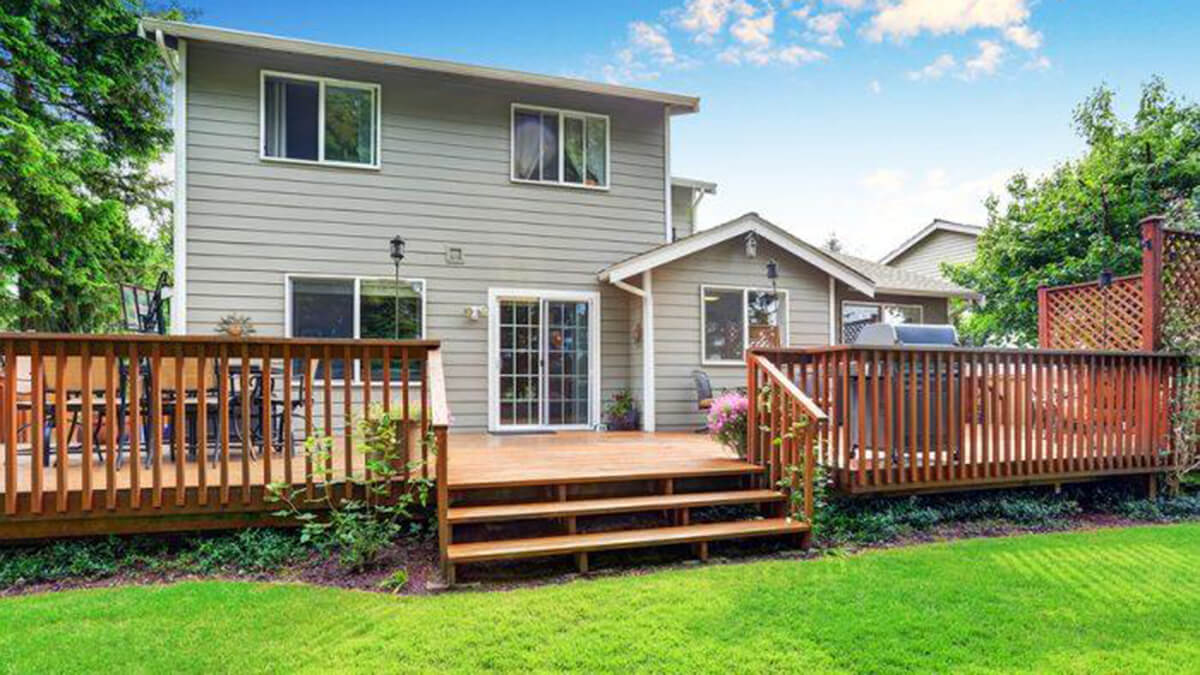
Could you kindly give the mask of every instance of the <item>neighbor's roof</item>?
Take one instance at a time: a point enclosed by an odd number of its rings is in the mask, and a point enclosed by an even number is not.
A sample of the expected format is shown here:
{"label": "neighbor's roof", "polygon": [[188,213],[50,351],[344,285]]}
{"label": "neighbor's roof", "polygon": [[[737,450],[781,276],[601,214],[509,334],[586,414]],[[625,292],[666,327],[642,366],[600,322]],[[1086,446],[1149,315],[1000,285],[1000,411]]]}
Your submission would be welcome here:
{"label": "neighbor's roof", "polygon": [[982,233],[984,228],[979,226],[966,224],[935,218],[931,223],[923,228],[892,251],[881,258],[879,262],[889,264],[929,236],[938,231],[954,232],[977,237]]}
{"label": "neighbor's roof", "polygon": [[717,183],[677,176],[671,176],[671,182],[672,186],[688,188],[699,191],[706,194],[715,194],[717,189]]}
{"label": "neighbor's roof", "polygon": [[204,41],[292,53],[343,59],[361,62],[546,87],[649,101],[667,105],[672,113],[691,113],[699,111],[699,97],[596,82],[572,78],[528,73],[498,68],[407,56],[398,53],[335,45],[306,40],[279,37],[265,34],[144,17],[140,22],[147,33],[161,30],[163,34],[185,39]]}
{"label": "neighbor's roof", "polygon": [[942,279],[919,274],[847,254],[824,251],[830,256],[871,279],[875,286],[875,292],[881,294],[896,294],[939,297],[980,298],[979,294]]}
{"label": "neighbor's roof", "polygon": [[856,290],[872,297],[878,293],[916,295],[936,297],[976,297],[975,293],[944,281],[900,270],[845,254],[834,254],[806,242],[768,221],[755,213],[751,212],[715,227],[698,232],[668,244],[664,244],[610,266],[599,272],[601,281],[621,281],[643,272],[752,232],[766,239]]}

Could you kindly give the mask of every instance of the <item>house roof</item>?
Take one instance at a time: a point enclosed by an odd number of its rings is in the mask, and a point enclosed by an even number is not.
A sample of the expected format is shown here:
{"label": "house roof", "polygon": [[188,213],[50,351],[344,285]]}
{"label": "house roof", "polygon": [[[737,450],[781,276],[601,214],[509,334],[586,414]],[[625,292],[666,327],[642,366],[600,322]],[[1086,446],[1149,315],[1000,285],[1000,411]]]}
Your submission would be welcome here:
{"label": "house roof", "polygon": [[754,213],[750,212],[718,226],[701,231],[668,244],[664,244],[610,266],[599,272],[601,281],[617,282],[740,236],[753,232],[864,294],[872,297],[878,293],[917,295],[937,297],[975,297],[974,293],[948,282],[900,270],[852,256],[829,252],[802,240]]}
{"label": "house roof", "polygon": [[717,183],[677,176],[671,176],[671,182],[672,186],[687,188],[707,194],[715,194],[717,189]]}
{"label": "house roof", "polygon": [[983,231],[983,227],[935,218],[934,220],[896,248],[881,258],[879,262],[885,264],[889,264],[928,237],[938,231],[954,232],[978,237]]}
{"label": "house roof", "polygon": [[408,56],[392,52],[372,50],[202,25],[143,17],[140,22],[146,32],[162,31],[164,35],[180,38],[340,59],[508,82],[641,100],[665,104],[672,114],[694,113],[699,111],[699,97],[596,82],[573,78],[537,74],[498,68]]}

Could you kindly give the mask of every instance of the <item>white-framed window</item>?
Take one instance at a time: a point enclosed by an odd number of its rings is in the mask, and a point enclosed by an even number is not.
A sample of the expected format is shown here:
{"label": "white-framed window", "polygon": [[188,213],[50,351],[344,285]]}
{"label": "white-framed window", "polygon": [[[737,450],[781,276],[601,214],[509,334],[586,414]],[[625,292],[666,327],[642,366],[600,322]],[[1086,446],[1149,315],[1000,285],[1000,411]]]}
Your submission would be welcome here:
{"label": "white-framed window", "polygon": [[[286,277],[286,333],[289,337],[342,338],[424,339],[426,324],[426,282],[421,279],[401,279],[398,287],[393,278],[306,275],[299,274]],[[331,365],[334,379],[344,379],[344,364],[336,358]],[[374,363],[372,380],[380,381],[382,373]],[[356,367],[355,380],[362,376]]]}
{"label": "white-framed window", "polygon": [[580,188],[607,190],[610,183],[610,118],[605,115],[513,103],[511,109],[511,147],[510,178],[515,182],[557,185]]}
{"label": "white-framed window", "polygon": [[763,348],[788,346],[788,296],[786,290],[771,291],[772,289],[701,285],[701,334],[702,363],[706,365],[743,364],[746,349],[754,347]]}
{"label": "white-framed window", "polygon": [[854,301],[842,301],[842,344],[853,344],[865,326],[878,323],[895,324],[923,323],[923,306],[913,304],[885,303]]}
{"label": "white-framed window", "polygon": [[376,84],[263,70],[260,74],[260,158],[264,160],[319,164],[357,168],[380,168],[381,110],[381,87]]}

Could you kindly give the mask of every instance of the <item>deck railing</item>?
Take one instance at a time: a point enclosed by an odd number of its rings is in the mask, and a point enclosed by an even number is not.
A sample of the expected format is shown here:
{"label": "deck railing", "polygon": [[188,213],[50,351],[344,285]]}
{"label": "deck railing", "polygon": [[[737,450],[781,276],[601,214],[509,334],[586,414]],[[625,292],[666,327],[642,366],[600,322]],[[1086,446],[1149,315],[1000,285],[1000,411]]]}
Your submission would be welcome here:
{"label": "deck railing", "polygon": [[827,434],[827,415],[811,398],[796,386],[794,365],[784,364],[785,373],[771,361],[751,350],[747,355],[748,418],[747,441],[747,460],[765,467],[770,487],[784,487],[790,494],[794,505],[796,490],[802,490],[800,505],[804,521],[811,524],[813,515],[815,456],[820,439]]}
{"label": "deck railing", "polygon": [[[0,440],[3,444],[3,479],[0,483],[0,539],[93,533],[225,527],[267,520],[276,507],[265,499],[268,485],[281,482],[313,491],[322,483],[340,483],[344,495],[348,477],[365,471],[364,457],[355,448],[354,424],[377,404],[388,410],[401,405],[406,464],[421,459],[418,470],[427,478],[433,475],[431,451],[444,456],[448,420],[438,341],[412,341],[256,338],[192,336],[0,334]],[[304,442],[310,438],[332,438],[333,450],[323,466],[314,467]],[[431,430],[437,442],[432,449],[424,440]]]}
{"label": "deck railing", "polygon": [[1060,482],[1110,475],[1159,473],[1174,464],[1174,442],[1169,415],[1185,362],[1179,357],[1165,354],[988,349],[836,346],[827,348],[772,350],[759,352],[829,415],[829,422],[817,444],[818,460],[832,471],[839,487],[850,492],[937,490],[979,485]]}

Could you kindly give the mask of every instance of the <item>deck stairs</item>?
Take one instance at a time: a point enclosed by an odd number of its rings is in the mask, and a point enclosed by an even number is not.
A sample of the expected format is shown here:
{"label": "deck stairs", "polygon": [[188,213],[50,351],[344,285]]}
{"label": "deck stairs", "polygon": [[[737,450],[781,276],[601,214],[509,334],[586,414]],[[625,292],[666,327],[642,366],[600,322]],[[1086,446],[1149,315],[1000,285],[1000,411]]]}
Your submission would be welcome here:
{"label": "deck stairs", "polygon": [[700,560],[707,560],[709,541],[792,535],[807,545],[808,524],[787,519],[787,495],[768,485],[763,468],[745,461],[731,460],[693,464],[665,462],[665,466],[578,467],[568,471],[525,472],[520,481],[498,478],[492,481],[450,480],[448,488],[449,506],[444,515],[449,542],[445,550],[445,580],[453,585],[457,566],[472,563],[573,554],[579,572],[589,571],[589,552],[671,545],[689,545]]}

